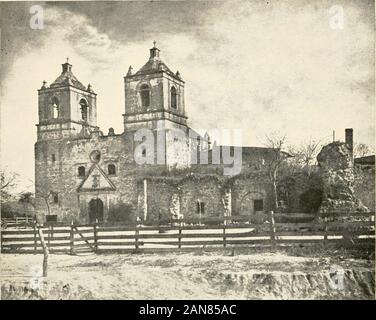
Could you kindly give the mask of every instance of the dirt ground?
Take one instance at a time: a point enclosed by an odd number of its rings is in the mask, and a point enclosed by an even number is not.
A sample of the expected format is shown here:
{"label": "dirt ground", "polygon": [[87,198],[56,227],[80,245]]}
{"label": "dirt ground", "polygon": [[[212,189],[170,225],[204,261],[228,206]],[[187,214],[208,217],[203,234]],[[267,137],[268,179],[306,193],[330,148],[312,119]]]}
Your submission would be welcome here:
{"label": "dirt ground", "polygon": [[49,258],[48,278],[41,278],[41,268],[43,256],[39,254],[1,254],[1,299],[221,299],[374,299],[375,285],[374,266],[374,256],[361,258],[357,257],[345,256],[341,252],[313,254],[307,254],[279,252],[252,252],[226,251],[189,253],[143,254],[90,254],[74,256],[63,254],[51,254]]}

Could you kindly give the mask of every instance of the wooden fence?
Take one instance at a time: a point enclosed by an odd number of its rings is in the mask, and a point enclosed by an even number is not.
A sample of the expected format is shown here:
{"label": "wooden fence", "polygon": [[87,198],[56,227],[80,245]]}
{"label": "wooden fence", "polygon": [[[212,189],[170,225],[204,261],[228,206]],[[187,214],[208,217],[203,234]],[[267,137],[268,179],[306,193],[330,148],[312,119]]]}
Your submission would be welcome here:
{"label": "wooden fence", "polygon": [[25,216],[16,217],[12,218],[1,218],[1,226],[4,227],[17,227],[24,228],[28,226],[31,226],[33,222],[33,218],[34,217],[25,215]]}
{"label": "wooden fence", "polygon": [[[275,215],[271,212],[262,224],[253,224],[249,216],[244,216],[197,219],[185,219],[177,221],[160,221],[159,226],[108,226],[101,224],[63,226],[59,225],[32,226],[25,229],[9,228],[1,231],[1,247],[2,253],[41,253],[42,249],[37,228],[42,228],[47,245],[51,253],[60,252],[75,254],[89,252],[145,252],[197,250],[201,248],[212,249],[237,247],[258,248],[273,248],[289,246],[328,246],[374,248],[375,242],[374,213],[347,215],[336,215],[336,219],[329,215],[307,222],[282,222],[281,215]],[[292,220],[299,221],[299,215],[295,215]]]}

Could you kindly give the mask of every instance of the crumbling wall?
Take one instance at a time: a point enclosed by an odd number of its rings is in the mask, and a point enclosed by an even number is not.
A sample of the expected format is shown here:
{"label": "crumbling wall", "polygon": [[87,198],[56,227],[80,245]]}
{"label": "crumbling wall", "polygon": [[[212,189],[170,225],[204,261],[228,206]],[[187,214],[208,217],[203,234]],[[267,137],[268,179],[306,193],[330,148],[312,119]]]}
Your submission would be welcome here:
{"label": "crumbling wall", "polygon": [[355,168],[355,178],[354,191],[357,198],[361,200],[363,204],[369,208],[370,210],[375,211],[375,166],[359,166]]}
{"label": "crumbling wall", "polygon": [[369,209],[363,205],[361,201],[357,199],[354,193],[354,186],[355,180],[353,162],[351,152],[351,150],[347,144],[342,142],[333,142],[323,147],[317,157],[319,169],[323,184],[323,200],[319,209],[319,212],[362,212],[369,211]]}

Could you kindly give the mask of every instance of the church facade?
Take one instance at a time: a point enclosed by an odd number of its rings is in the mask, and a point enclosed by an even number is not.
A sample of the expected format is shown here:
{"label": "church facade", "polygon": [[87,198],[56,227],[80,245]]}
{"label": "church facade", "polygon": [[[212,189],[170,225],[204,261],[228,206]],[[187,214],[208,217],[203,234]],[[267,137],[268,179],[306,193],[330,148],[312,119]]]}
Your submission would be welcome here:
{"label": "church facade", "polygon": [[[150,50],[149,59],[141,69],[134,73],[131,67],[124,78],[125,110],[123,115],[124,131],[118,135],[111,127],[105,135],[97,125],[96,94],[90,85],[84,86],[74,75],[68,61],[62,65],[62,74],[48,87],[45,81],[38,91],[38,108],[37,141],[35,145],[35,184],[37,213],[41,221],[55,218],[59,221],[69,222],[90,223],[96,220],[111,223],[122,223],[133,222],[137,219],[149,224],[164,219],[204,216],[243,215],[257,216],[273,207],[273,194],[267,171],[269,163],[272,159],[274,150],[268,148],[248,147],[239,148],[241,156],[241,171],[231,175],[223,175],[225,164],[213,161],[215,151],[222,159],[224,147],[211,146],[209,136],[200,136],[187,125],[187,110],[184,97],[185,83],[179,72],[172,72],[160,58],[160,50],[154,45]],[[144,148],[146,136],[150,134],[155,147]],[[208,162],[201,161],[200,154],[208,154]]]}

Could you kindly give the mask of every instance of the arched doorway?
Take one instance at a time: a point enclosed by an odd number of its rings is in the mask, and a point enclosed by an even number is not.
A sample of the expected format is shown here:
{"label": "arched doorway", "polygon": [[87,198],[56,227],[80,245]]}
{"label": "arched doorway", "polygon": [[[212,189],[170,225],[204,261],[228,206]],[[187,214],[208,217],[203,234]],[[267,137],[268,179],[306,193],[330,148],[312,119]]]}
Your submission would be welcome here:
{"label": "arched doorway", "polygon": [[96,221],[96,218],[99,222],[103,221],[103,203],[101,199],[97,198],[98,199],[92,199],[89,203],[89,222],[92,223]]}
{"label": "arched doorway", "polygon": [[249,216],[251,217],[250,221],[253,223],[262,223],[264,214],[263,215],[264,207],[264,198],[265,198],[263,194],[259,192],[250,192],[246,194],[241,198],[240,207],[240,214],[242,215]]}

